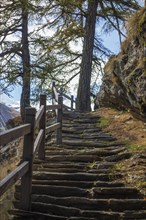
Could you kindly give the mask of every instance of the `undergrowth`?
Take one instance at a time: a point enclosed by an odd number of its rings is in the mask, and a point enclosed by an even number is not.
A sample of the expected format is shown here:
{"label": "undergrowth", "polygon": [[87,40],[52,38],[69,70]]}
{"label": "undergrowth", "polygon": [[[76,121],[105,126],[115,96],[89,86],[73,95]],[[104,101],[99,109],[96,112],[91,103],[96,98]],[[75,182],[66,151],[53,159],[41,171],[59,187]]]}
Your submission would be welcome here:
{"label": "undergrowth", "polygon": [[102,128],[106,128],[109,124],[109,119],[104,117],[102,117],[101,119],[100,117],[99,126]]}
{"label": "undergrowth", "polygon": [[127,150],[130,152],[138,152],[144,150],[146,150],[146,144],[142,145],[135,144],[131,144],[127,146]]}

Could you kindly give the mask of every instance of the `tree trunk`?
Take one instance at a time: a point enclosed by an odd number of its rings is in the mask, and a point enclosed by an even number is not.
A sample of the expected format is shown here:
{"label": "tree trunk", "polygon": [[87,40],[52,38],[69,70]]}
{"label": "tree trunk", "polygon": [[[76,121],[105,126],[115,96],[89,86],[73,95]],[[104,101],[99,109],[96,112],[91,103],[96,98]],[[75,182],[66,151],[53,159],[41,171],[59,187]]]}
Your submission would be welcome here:
{"label": "tree trunk", "polygon": [[84,40],[83,47],[82,59],[80,73],[79,83],[77,97],[77,110],[81,111],[82,112],[87,112],[91,110],[90,91],[91,74],[92,70],[92,66],[93,50],[94,42],[95,30],[96,20],[97,4],[98,6],[97,0],[89,0],[88,3],[88,7],[86,23],[85,30]]}
{"label": "tree trunk", "polygon": [[21,114],[23,121],[24,119],[25,108],[30,106],[30,55],[29,51],[28,34],[28,5],[26,1],[25,4],[22,1],[22,56],[23,74],[23,82],[21,98]]}

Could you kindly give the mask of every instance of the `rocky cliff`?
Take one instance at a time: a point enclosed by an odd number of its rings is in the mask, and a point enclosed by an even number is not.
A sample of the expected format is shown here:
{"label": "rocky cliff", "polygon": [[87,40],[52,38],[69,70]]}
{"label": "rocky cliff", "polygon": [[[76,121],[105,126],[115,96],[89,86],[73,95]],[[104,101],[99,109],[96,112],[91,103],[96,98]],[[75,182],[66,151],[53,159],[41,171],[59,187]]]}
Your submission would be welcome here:
{"label": "rocky cliff", "polygon": [[146,8],[139,11],[129,19],[129,23],[127,25],[127,39],[122,43],[121,48],[121,52],[117,55],[112,56],[107,63],[104,69],[103,83],[97,96],[96,101],[96,106],[99,107],[103,106],[108,107],[113,107],[122,110],[131,110],[135,115],[140,117],[144,120],[146,120],[146,56],[144,52],[144,49],[146,45]]}

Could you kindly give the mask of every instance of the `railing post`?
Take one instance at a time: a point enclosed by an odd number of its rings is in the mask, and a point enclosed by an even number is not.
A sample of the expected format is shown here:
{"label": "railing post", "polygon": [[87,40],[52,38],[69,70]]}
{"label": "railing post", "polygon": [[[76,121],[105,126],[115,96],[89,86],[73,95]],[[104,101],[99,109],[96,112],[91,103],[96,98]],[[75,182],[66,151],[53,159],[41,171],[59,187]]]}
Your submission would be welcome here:
{"label": "railing post", "polygon": [[62,143],[62,114],[63,102],[62,89],[58,97],[58,104],[62,105],[61,106],[61,107],[62,108],[58,109],[57,114],[57,122],[61,123],[60,124],[60,128],[57,129],[57,138],[56,136],[57,140],[57,145],[61,145]]}
{"label": "railing post", "polygon": [[71,110],[72,112],[73,108],[74,97],[75,96],[71,95]]}
{"label": "railing post", "polygon": [[77,97],[75,100],[75,111],[77,108]]}
{"label": "railing post", "polygon": [[54,104],[55,96],[53,87],[54,89],[55,86],[55,81],[52,81],[52,104]]}
{"label": "railing post", "polygon": [[31,125],[31,132],[28,134],[24,136],[23,153],[23,161],[29,161],[29,169],[27,173],[21,178],[21,198],[20,203],[21,209],[26,210],[31,210],[31,203],[32,185],[32,174],[33,156],[34,140],[35,122],[35,118],[36,110],[37,109],[28,107],[28,108],[25,109],[25,123],[30,123]]}
{"label": "railing post", "polygon": [[41,160],[45,160],[45,137],[46,121],[46,95],[42,94],[40,96],[40,106],[43,105],[44,105],[44,112],[40,121],[39,128],[39,129],[43,129],[44,131],[44,132],[41,144],[40,145],[38,152],[38,158]]}

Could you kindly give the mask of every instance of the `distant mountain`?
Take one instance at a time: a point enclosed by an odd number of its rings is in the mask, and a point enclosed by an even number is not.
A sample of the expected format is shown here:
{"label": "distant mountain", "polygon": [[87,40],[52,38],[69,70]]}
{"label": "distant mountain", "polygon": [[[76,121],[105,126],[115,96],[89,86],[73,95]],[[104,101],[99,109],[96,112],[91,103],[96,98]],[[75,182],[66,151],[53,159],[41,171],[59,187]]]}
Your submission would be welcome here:
{"label": "distant mountain", "polygon": [[17,117],[20,116],[20,113],[13,108],[14,107],[9,107],[3,103],[0,103],[0,131],[6,130],[7,128],[7,123],[8,121]]}

